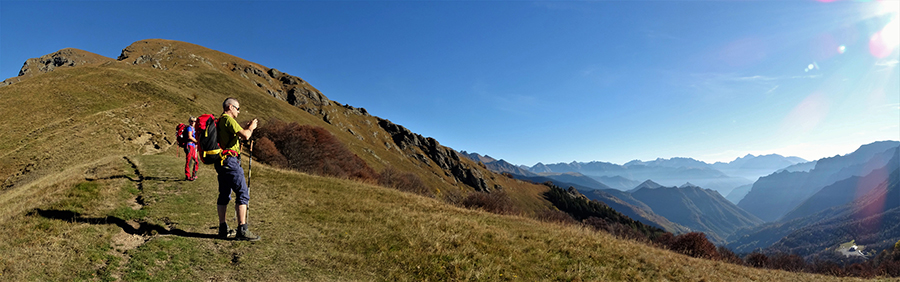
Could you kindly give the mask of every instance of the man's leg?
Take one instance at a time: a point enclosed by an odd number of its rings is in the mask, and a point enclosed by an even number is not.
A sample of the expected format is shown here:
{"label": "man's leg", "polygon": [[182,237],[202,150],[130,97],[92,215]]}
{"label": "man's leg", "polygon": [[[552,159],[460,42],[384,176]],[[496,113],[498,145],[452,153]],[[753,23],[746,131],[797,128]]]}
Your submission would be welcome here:
{"label": "man's leg", "polygon": [[243,204],[241,205],[236,205],[235,209],[237,214],[238,222],[239,225],[243,225],[247,223],[247,214],[248,206],[247,204]]}
{"label": "man's leg", "polygon": [[227,205],[217,205],[217,208],[219,223],[226,223],[226,217],[227,209]]}
{"label": "man's leg", "polygon": [[226,218],[227,206],[231,199],[230,196],[232,190],[230,187],[230,175],[227,170],[220,167],[219,164],[216,164],[217,178],[219,185],[218,189],[219,193],[217,200],[217,214],[219,221],[218,236],[221,238],[227,238],[235,233],[234,229],[229,229]]}

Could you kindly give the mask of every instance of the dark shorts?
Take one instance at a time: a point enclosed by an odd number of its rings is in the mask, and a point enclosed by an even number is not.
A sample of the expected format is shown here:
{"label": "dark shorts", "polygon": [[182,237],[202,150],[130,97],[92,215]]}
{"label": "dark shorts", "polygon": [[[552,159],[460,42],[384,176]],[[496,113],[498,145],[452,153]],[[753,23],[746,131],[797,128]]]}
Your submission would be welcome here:
{"label": "dark shorts", "polygon": [[245,205],[249,203],[249,191],[244,176],[244,172],[240,164],[240,160],[236,157],[229,156],[225,160],[223,164],[214,164],[218,175],[217,177],[219,185],[219,195],[217,201],[217,205],[227,205],[231,199],[231,191],[235,193],[237,205]]}

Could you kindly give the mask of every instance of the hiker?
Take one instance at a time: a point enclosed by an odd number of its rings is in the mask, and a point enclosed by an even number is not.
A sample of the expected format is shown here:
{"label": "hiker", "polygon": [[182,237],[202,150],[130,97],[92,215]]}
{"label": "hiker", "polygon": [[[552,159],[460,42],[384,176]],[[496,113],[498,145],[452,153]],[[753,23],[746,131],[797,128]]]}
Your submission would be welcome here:
{"label": "hiker", "polygon": [[214,165],[218,174],[219,192],[217,207],[219,222],[218,236],[224,238],[229,237],[230,231],[226,221],[226,212],[227,206],[231,199],[231,192],[235,192],[235,209],[239,226],[234,239],[255,241],[261,238],[249,231],[247,220],[247,213],[249,201],[249,189],[245,180],[240,158],[241,149],[239,139],[248,140],[256,128],[258,121],[254,118],[244,129],[235,119],[240,112],[240,104],[235,98],[227,98],[223,103],[223,112],[216,125],[219,146],[221,147],[223,160]]}
{"label": "hiker", "polygon": [[[186,180],[191,181],[197,180],[196,173],[199,165],[199,161],[197,147],[196,145],[198,142],[196,138],[197,118],[195,117],[190,117],[187,125],[184,130],[185,140],[187,141],[184,147],[186,157],[185,170]],[[193,162],[193,170],[190,169],[191,162]]]}

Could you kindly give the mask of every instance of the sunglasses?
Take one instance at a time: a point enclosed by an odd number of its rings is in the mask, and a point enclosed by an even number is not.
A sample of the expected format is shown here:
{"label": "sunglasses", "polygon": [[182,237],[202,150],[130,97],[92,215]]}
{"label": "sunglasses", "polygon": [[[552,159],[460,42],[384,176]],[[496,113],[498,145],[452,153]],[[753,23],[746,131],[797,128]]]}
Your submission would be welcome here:
{"label": "sunglasses", "polygon": [[236,111],[240,111],[240,108],[237,106],[232,105],[232,108],[233,106]]}

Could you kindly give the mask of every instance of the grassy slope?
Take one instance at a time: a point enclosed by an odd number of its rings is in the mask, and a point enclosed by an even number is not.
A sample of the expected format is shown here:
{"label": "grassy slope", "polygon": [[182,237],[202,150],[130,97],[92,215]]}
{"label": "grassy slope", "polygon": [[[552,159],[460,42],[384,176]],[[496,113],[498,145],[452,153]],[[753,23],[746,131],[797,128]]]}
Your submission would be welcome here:
{"label": "grassy slope", "polygon": [[[458,280],[660,280],[683,281],[716,280],[775,280],[808,281],[834,279],[827,277],[747,268],[718,262],[695,259],[579,228],[545,223],[514,216],[503,216],[446,205],[436,200],[367,184],[284,171],[254,164],[250,219],[254,230],[264,237],[260,242],[243,242],[211,239],[215,226],[215,172],[208,166],[201,169],[199,181],[192,182],[181,181],[181,159],[169,154],[107,159],[87,168],[87,173],[75,175],[57,185],[61,193],[32,212],[18,215],[0,225],[7,232],[0,244],[0,273],[4,280],[64,280],[68,279],[127,280],[289,280],[331,281],[336,280],[422,280],[435,281]],[[147,232],[148,236],[129,235],[125,230],[135,233]],[[143,205],[134,203],[139,196]]]}

